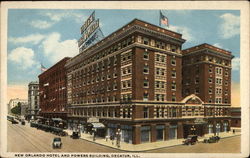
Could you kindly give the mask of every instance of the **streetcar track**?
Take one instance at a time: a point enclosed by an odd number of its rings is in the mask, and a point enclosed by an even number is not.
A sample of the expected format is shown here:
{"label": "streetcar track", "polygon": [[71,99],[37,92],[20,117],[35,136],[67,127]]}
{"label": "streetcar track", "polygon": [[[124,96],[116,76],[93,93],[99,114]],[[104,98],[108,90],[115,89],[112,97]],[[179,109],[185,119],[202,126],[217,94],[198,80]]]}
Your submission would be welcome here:
{"label": "streetcar track", "polygon": [[[33,143],[31,142],[33,141],[31,141],[25,137],[22,137],[25,139],[33,145],[37,150],[41,152],[41,150]],[[10,128],[14,129],[15,132],[15,129],[13,126],[9,125],[7,126],[12,127]],[[15,133],[17,133],[22,136],[24,136],[24,135],[18,132]]]}
{"label": "streetcar track", "polygon": [[[43,141],[40,141],[35,138],[37,138],[37,134],[35,137],[34,134],[31,134],[32,132],[28,134],[26,133],[25,129],[21,128],[23,127],[17,126],[15,127],[19,127],[17,128],[21,129],[25,136],[30,137],[30,139],[38,145],[42,147],[44,149],[46,150],[44,151],[53,151],[44,146],[47,146],[47,144],[42,142]],[[31,138],[32,137],[34,138]]]}

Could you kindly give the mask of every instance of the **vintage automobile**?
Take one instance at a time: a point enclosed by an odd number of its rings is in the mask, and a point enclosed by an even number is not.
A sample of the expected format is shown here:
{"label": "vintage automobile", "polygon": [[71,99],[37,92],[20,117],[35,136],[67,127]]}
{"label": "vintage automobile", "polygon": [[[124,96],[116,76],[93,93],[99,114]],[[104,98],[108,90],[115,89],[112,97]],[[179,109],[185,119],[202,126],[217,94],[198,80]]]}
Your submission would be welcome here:
{"label": "vintage automobile", "polygon": [[188,136],[185,141],[182,142],[186,145],[193,145],[199,140],[197,138],[199,137],[196,135],[188,135]]}
{"label": "vintage automobile", "polygon": [[206,143],[217,143],[220,139],[220,137],[218,136],[213,136],[208,139],[204,139],[203,142]]}
{"label": "vintage automobile", "polygon": [[71,134],[71,138],[76,139],[80,138],[80,136],[79,132],[73,131],[72,136]]}
{"label": "vintage automobile", "polygon": [[12,122],[12,124],[18,124],[18,121],[14,119],[10,122]]}
{"label": "vintage automobile", "polygon": [[21,125],[25,125],[25,122],[22,118],[21,123]]}
{"label": "vintage automobile", "polygon": [[60,137],[55,137],[53,140],[52,145],[53,149],[56,148],[61,148],[62,146],[62,142]]}

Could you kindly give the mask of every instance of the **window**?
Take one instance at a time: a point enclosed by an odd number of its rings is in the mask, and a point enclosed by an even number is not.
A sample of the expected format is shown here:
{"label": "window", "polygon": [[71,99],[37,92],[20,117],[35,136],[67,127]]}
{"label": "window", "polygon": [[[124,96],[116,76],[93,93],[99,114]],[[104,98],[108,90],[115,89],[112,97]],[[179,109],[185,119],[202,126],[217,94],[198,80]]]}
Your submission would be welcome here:
{"label": "window", "polygon": [[212,73],[212,68],[209,68],[209,73]]}
{"label": "window", "polygon": [[165,56],[163,56],[165,55],[161,56],[161,62],[165,62]]}
{"label": "window", "polygon": [[144,92],[143,95],[143,101],[148,101],[148,96],[150,95],[146,92]]}
{"label": "window", "polygon": [[160,73],[160,68],[156,68],[156,74],[159,75]]}
{"label": "window", "polygon": [[117,83],[114,83],[113,88],[115,90],[117,90]]}
{"label": "window", "polygon": [[146,74],[150,73],[149,72],[149,66],[148,65],[144,65],[144,70],[142,71]]}
{"label": "window", "polygon": [[144,52],[143,57],[144,59],[148,60],[149,58],[149,52]]}
{"label": "window", "polygon": [[172,101],[176,101],[176,96],[173,95],[172,97]]}
{"label": "window", "polygon": [[212,94],[212,88],[209,88],[208,93],[211,94]]}
{"label": "window", "polygon": [[126,82],[124,82],[126,81],[122,82],[122,88],[126,88]]}
{"label": "window", "polygon": [[131,88],[131,80],[127,81],[127,87],[130,88]]}
{"label": "window", "polygon": [[143,87],[146,88],[150,87],[149,86],[149,83],[148,79],[144,79]]}
{"label": "window", "polygon": [[171,59],[171,65],[176,66],[176,60],[175,59]]}
{"label": "window", "polygon": [[165,99],[165,95],[163,93],[161,96],[161,101],[164,101]]}
{"label": "window", "polygon": [[196,78],[195,80],[195,84],[198,84],[199,82],[199,78]]}
{"label": "window", "polygon": [[160,55],[158,53],[156,56],[156,61],[160,61]]}
{"label": "window", "polygon": [[149,39],[144,37],[143,40],[143,44],[148,45],[149,43]]}
{"label": "window", "polygon": [[156,85],[155,83],[156,87],[156,88],[160,88],[160,81],[156,81]]}
{"label": "window", "polygon": [[164,76],[165,74],[165,69],[161,69],[161,75]]}
{"label": "window", "polygon": [[211,83],[212,83],[212,78],[208,78],[208,82]]}
{"label": "window", "polygon": [[149,111],[148,107],[144,107],[143,112],[144,116],[143,114],[144,118],[148,118],[149,116]]}
{"label": "window", "polygon": [[155,99],[158,101],[160,101],[160,94],[156,94]]}
{"label": "window", "polygon": [[174,90],[176,90],[176,83],[172,83],[171,85],[171,89]]}
{"label": "window", "polygon": [[173,69],[171,74],[172,78],[176,78],[176,71],[174,70]]}
{"label": "window", "polygon": [[196,94],[199,94],[199,88],[196,88],[195,91]]}

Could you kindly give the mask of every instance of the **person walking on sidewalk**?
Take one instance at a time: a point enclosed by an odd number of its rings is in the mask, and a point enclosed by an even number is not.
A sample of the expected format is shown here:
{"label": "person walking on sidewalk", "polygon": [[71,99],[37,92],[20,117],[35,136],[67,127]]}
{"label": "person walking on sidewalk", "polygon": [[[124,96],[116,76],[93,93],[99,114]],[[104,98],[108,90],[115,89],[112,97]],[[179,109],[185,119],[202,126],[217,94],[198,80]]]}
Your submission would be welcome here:
{"label": "person walking on sidewalk", "polygon": [[120,147],[120,146],[121,132],[119,128],[118,131],[116,133],[116,137],[117,139],[116,144],[119,149]]}

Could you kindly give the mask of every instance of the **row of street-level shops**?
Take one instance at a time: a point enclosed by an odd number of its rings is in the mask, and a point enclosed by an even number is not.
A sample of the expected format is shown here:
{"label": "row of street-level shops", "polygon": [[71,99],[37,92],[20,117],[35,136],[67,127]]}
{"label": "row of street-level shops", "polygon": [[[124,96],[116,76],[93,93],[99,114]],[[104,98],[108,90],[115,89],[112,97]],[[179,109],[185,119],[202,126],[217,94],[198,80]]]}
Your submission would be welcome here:
{"label": "row of street-level shops", "polygon": [[105,138],[114,139],[119,138],[121,141],[132,144],[138,144],[151,142],[164,141],[175,139],[185,138],[189,135],[193,135],[204,136],[205,134],[209,134],[220,135],[220,132],[226,132],[230,131],[230,118],[226,117],[216,118],[201,118],[166,120],[153,120],[135,121],[113,120],[109,119],[87,118],[80,118],[72,117],[68,119],[68,127],[70,130],[88,133],[92,135],[95,130],[96,136],[105,139]]}

